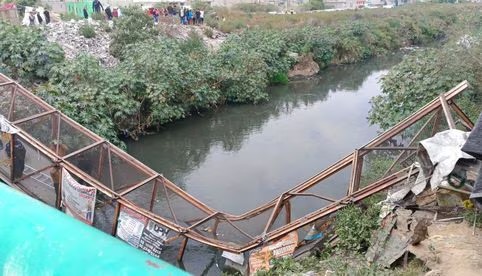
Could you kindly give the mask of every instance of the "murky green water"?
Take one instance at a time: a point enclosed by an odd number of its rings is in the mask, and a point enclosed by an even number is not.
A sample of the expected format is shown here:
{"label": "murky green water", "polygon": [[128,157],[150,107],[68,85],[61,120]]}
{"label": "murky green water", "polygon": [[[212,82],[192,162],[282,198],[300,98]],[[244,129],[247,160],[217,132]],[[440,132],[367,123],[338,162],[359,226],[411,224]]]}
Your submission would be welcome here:
{"label": "murky green water", "polygon": [[[292,82],[288,85],[270,88],[270,102],[257,105],[240,105],[223,107],[216,111],[189,118],[169,125],[157,134],[143,137],[138,141],[128,141],[128,152],[179,185],[183,189],[215,209],[235,214],[239,214],[249,210],[274,198],[284,191],[303,181],[351,152],[376,136],[378,130],[377,126],[370,126],[366,118],[370,108],[369,100],[380,92],[380,78],[391,67],[400,61],[401,55],[395,55],[384,58],[377,58],[360,64],[336,67],[322,71],[320,76],[314,79]],[[195,274],[201,274],[210,263],[213,268],[206,270],[216,274],[216,270],[209,258],[198,253],[205,251],[195,246],[194,251],[201,250],[196,254],[187,253],[185,260],[186,269]],[[344,195],[345,187],[327,187],[330,196],[339,197]]]}

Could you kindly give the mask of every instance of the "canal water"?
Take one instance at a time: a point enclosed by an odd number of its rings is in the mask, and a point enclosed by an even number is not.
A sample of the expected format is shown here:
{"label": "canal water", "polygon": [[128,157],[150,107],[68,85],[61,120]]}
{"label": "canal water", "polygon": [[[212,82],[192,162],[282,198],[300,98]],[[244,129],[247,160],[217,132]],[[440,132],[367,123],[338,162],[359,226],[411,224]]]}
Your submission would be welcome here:
{"label": "canal water", "polygon": [[[271,200],[284,191],[305,180],[350,153],[376,136],[379,128],[369,124],[367,118],[370,107],[370,99],[381,92],[380,79],[390,68],[401,60],[400,53],[352,65],[333,67],[321,72],[318,77],[308,80],[294,81],[287,85],[270,87],[270,101],[256,105],[232,105],[167,125],[157,134],[143,137],[138,141],[128,141],[128,152],[175,183],[183,189],[213,208],[227,213],[241,214]],[[185,269],[194,274],[219,274],[216,264],[214,252],[200,245],[191,244],[184,260]],[[331,196],[342,197],[346,191],[337,187],[331,187]]]}

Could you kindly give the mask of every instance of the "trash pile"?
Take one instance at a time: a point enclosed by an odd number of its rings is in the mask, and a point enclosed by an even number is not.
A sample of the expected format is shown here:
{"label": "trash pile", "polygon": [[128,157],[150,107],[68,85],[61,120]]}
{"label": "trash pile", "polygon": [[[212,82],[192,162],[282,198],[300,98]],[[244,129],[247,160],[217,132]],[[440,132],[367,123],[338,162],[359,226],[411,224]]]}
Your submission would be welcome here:
{"label": "trash pile", "polygon": [[[460,275],[461,268],[468,275],[475,275],[482,270],[482,251],[480,247],[482,243],[482,230],[475,228],[478,220],[474,219],[473,224],[463,223],[464,213],[473,212],[475,219],[482,206],[482,164],[482,114],[472,132],[464,132],[456,129],[452,129],[438,133],[432,137],[420,142],[418,153],[418,162],[412,165],[411,170],[419,170],[418,176],[409,180],[401,185],[393,187],[389,190],[386,200],[382,202],[380,229],[373,234],[370,247],[365,255],[369,261],[388,268],[396,263],[406,265],[410,255],[422,260],[425,265],[432,270],[432,275]],[[453,274],[447,273],[451,270]]]}
{"label": "trash pile", "polygon": [[53,22],[45,27],[45,33],[49,41],[58,43],[63,49],[67,59],[72,59],[82,53],[87,53],[99,59],[103,66],[108,67],[113,67],[118,64],[118,60],[109,53],[109,45],[111,40],[109,35],[103,28],[99,22],[94,21],[88,22],[95,29],[96,35],[92,38],[86,38],[79,34],[79,29],[82,25],[88,23],[83,20],[79,21],[72,20],[67,22],[61,21],[57,22]]}
{"label": "trash pile", "polygon": [[204,43],[210,50],[215,51],[219,49],[220,45],[224,42],[227,37],[227,34],[219,31],[210,27],[205,25],[201,26],[185,25],[181,25],[177,23],[167,24],[169,23],[164,23],[158,25],[162,32],[170,37],[182,40],[186,40],[190,37],[191,33],[194,33],[200,37],[201,37]]}

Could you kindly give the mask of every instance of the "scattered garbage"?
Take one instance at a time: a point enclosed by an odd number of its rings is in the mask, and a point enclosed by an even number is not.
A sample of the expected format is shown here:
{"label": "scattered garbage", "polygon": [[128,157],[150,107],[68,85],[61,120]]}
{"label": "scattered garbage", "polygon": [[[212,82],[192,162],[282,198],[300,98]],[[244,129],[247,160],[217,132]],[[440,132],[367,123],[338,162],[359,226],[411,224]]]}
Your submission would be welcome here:
{"label": "scattered garbage", "polygon": [[[46,25],[44,30],[48,40],[59,44],[63,49],[65,53],[65,57],[68,59],[72,59],[82,53],[89,54],[99,59],[102,65],[106,67],[113,67],[117,65],[119,61],[109,53],[109,46],[111,39],[109,35],[98,22],[91,20],[90,21],[84,20],[77,21],[73,20],[67,22],[63,21],[53,22],[48,25]],[[90,24],[95,29],[96,35],[92,38],[85,38],[79,34],[79,28],[85,24]]]}

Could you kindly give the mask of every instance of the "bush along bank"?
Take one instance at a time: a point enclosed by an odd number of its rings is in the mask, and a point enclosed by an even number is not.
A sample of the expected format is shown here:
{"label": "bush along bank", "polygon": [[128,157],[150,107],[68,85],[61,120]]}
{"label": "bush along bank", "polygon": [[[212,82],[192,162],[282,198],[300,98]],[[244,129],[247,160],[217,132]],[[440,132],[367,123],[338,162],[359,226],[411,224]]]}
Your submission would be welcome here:
{"label": "bush along bank", "polygon": [[[38,89],[39,94],[51,104],[94,131],[118,144],[117,135],[122,134],[135,138],[150,128],[156,128],[168,122],[227,103],[258,103],[269,99],[266,89],[269,84],[286,83],[288,70],[296,63],[296,56],[311,55],[321,68],[334,64],[350,63],[359,61],[375,55],[380,55],[407,45],[431,43],[450,35],[453,28],[472,25],[478,12],[469,6],[443,6],[429,6],[423,10],[412,8],[395,9],[389,12],[384,11],[382,17],[363,15],[353,11],[350,20],[336,20],[322,27],[312,26],[282,30],[259,28],[231,35],[216,52],[209,51],[200,38],[194,32],[187,40],[181,41],[163,36],[152,24],[151,20],[138,9],[130,9],[116,22],[112,37],[111,52],[121,60],[116,68],[102,68],[92,57],[82,56],[69,62],[48,58],[49,63],[25,66],[25,70],[33,67],[35,72],[38,68],[47,70],[46,78],[37,77],[46,84]],[[28,29],[2,25],[3,35],[13,32],[36,32]],[[16,65],[1,60],[2,69],[8,74]],[[11,50],[0,43],[2,58]],[[36,40],[43,40],[42,36],[34,36]],[[337,13],[333,13],[333,18],[337,18]],[[39,46],[41,50],[47,46]]]}

